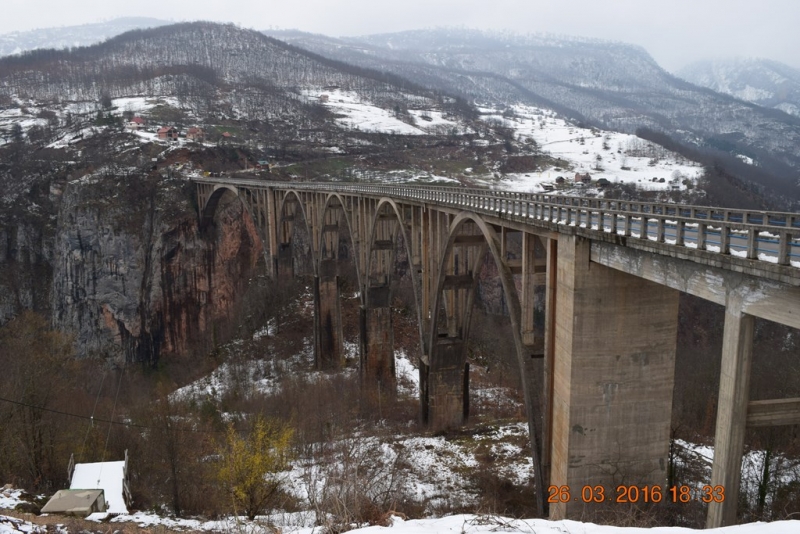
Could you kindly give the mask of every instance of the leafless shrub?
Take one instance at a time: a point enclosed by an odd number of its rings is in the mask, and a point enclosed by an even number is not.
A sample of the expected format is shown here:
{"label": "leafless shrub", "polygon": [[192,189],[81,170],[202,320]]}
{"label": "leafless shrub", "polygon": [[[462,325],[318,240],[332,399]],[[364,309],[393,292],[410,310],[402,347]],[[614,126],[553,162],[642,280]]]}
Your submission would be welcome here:
{"label": "leafless shrub", "polygon": [[408,499],[406,495],[406,473],[404,466],[407,461],[404,454],[374,439],[347,438],[334,442],[316,444],[304,472],[304,481],[308,489],[309,501],[317,516],[317,522],[325,527],[328,532],[342,532],[363,524],[388,526],[389,512],[395,510],[397,504]]}

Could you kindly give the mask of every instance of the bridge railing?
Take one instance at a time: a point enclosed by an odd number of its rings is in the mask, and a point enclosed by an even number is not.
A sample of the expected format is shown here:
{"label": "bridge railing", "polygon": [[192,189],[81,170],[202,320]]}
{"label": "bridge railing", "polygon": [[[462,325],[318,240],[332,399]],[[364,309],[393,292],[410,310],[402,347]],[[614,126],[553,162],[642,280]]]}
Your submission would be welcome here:
{"label": "bridge railing", "polygon": [[499,191],[446,186],[365,184],[270,182],[248,179],[200,179],[196,181],[211,183],[226,183],[251,187],[266,186],[293,190],[352,192],[398,198],[438,204],[528,222],[535,220],[642,239],[679,247],[692,248],[781,265],[800,267],[800,214],[644,202]]}

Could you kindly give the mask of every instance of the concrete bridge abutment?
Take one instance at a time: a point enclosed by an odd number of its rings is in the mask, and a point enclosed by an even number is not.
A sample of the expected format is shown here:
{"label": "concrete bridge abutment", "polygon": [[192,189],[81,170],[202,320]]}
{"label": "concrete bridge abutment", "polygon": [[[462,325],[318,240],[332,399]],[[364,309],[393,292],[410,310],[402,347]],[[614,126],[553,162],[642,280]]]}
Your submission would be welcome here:
{"label": "concrete bridge abutment", "polygon": [[[607,496],[613,496],[618,485],[665,485],[667,478],[669,444],[678,320],[678,291],[595,263],[590,263],[590,241],[573,235],[558,235],[557,295],[553,373],[550,486],[568,486],[573,496],[580,496],[583,486],[603,486]],[[550,518],[580,517],[586,505],[579,499],[551,504]]]}

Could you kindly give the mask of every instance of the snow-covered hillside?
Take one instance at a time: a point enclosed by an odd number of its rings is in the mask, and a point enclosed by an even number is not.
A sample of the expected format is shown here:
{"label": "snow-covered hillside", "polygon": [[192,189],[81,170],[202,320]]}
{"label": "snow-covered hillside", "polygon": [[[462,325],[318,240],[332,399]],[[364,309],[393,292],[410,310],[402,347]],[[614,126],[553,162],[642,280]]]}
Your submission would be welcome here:
{"label": "snow-covered hillside", "polygon": [[[703,172],[701,166],[650,142],[629,134],[582,127],[550,110],[521,104],[505,107],[480,107],[482,128],[461,117],[446,113],[436,102],[426,98],[404,95],[407,106],[401,109],[376,100],[366,93],[338,88],[315,87],[301,90],[306,105],[319,104],[331,112],[330,122],[344,135],[361,133],[425,137],[447,135],[461,137],[463,143],[484,147],[503,143],[496,131],[511,132],[522,153],[546,155],[551,164],[524,172],[503,172],[499,161],[489,161],[481,172],[467,166],[463,175],[476,185],[526,192],[570,192],[574,194],[600,194],[605,179],[610,184],[626,184],[642,191],[683,191],[696,185]],[[47,146],[63,149],[76,139],[99,134],[104,129],[95,125],[94,120],[98,112],[114,116],[121,120],[123,116],[157,117],[159,109],[180,110],[189,125],[205,126],[209,132],[216,129],[199,123],[200,119],[175,96],[127,96],[113,99],[110,108],[104,109],[95,101],[77,101],[44,104],[30,99],[12,98],[10,105],[0,111],[0,130],[8,133],[0,144],[11,141],[10,132],[14,123],[21,125],[24,133],[32,132],[34,127],[40,132],[54,122],[66,123],[69,117],[73,124],[82,118],[85,128],[67,130]],[[416,167],[411,159],[408,168],[388,170],[381,174],[381,180],[397,182],[425,181],[458,183],[453,176],[441,176]],[[171,126],[169,122],[150,120],[148,127],[131,131],[141,142],[156,142],[172,146],[184,146],[184,136],[173,142],[158,139],[154,131],[160,126]],[[321,149],[328,153],[347,155],[349,140],[341,144],[329,143]]]}
{"label": "snow-covered hillside", "polygon": [[460,29],[439,28],[382,35],[338,39],[295,32],[272,33],[277,37],[329,57],[368,67],[390,71],[427,87],[459,92],[476,101],[508,105],[518,103],[554,109],[565,116],[592,121],[607,128],[632,133],[643,127],[665,132],[687,145],[714,147],[732,154],[746,154],[770,172],[792,181],[784,165],[798,167],[797,141],[800,137],[800,124],[796,117],[786,116],[691,85],[661,69],[648,54],[638,47],[616,43],[548,36],[525,36]]}
{"label": "snow-covered hillside", "polygon": [[345,128],[368,132],[404,135],[419,135],[449,133],[454,131],[462,134],[468,130],[456,120],[445,118],[441,111],[430,109],[430,102],[421,98],[416,98],[412,95],[406,95],[410,102],[418,104],[420,109],[408,109],[406,113],[376,105],[354,91],[345,91],[338,88],[328,91],[317,89],[303,91],[313,101],[317,101],[336,114],[336,123]]}
{"label": "snow-covered hillside", "polygon": [[576,180],[575,174],[589,175],[594,183],[603,178],[612,183],[634,184],[636,188],[644,190],[683,190],[694,185],[703,172],[700,166],[660,147],[633,135],[579,127],[564,120],[551,111],[523,105],[515,105],[501,114],[498,110],[483,108],[483,119],[513,130],[518,140],[524,143],[532,141],[545,153],[571,163],[569,168],[552,166],[537,173],[510,174],[503,187],[512,190],[531,192],[543,192],[546,185],[555,186],[559,177],[563,178],[565,184],[586,188],[584,184]]}

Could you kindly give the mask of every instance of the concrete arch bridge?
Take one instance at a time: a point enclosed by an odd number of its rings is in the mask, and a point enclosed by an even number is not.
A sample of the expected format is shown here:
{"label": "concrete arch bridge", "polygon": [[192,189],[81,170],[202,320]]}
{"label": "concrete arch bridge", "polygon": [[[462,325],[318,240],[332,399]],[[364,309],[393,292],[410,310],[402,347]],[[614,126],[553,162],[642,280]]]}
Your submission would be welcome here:
{"label": "concrete arch bridge", "polygon": [[[682,291],[725,306],[721,375],[711,485],[725,487],[726,500],[709,504],[708,527],[735,523],[745,427],[752,425],[800,424],[800,399],[748,400],[754,318],[758,317],[800,329],[800,214],[759,212],[695,206],[518,193],[450,187],[324,183],[282,183],[251,179],[202,178],[195,179],[201,224],[210,224],[222,196],[237,195],[259,232],[272,275],[279,279],[294,275],[292,244],[300,227],[307,232],[313,262],[315,313],[315,354],[319,368],[336,368],[343,358],[339,286],[341,234],[351,240],[360,292],[361,367],[364,385],[394,383],[391,306],[391,280],[400,241],[410,262],[421,335],[421,406],[424,419],[435,429],[458,426],[466,416],[469,392],[466,347],[479,270],[487,253],[496,263],[510,319],[533,445],[537,492],[541,497],[549,486],[568,486],[574,497],[585,486],[603,485],[610,496],[619,482],[662,486],[666,483],[678,319],[678,294]],[[575,499],[550,505],[552,518],[579,517],[587,504]],[[531,366],[543,358],[544,376],[536,380]],[[533,398],[539,393],[544,402],[540,414],[534,414]]]}

